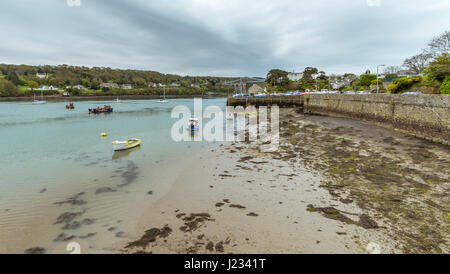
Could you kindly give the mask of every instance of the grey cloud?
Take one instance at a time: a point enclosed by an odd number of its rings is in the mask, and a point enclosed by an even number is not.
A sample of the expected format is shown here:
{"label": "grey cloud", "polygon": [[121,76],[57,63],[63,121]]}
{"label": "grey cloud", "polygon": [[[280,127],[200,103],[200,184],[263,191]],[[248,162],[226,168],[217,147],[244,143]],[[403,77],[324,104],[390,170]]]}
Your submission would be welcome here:
{"label": "grey cloud", "polygon": [[293,69],[300,70],[307,66],[314,66],[331,73],[355,72],[360,73],[366,69],[374,69],[376,64],[399,65],[403,59],[419,52],[431,38],[450,27],[450,6],[447,1],[433,0],[429,1],[383,0],[380,7],[369,7],[365,0],[327,1],[254,1],[218,0],[214,1],[194,0],[190,1],[96,0],[81,0],[81,7],[68,7],[65,0],[18,0],[0,2],[0,37],[0,63],[46,64],[67,64],[156,70],[162,72],[195,75],[218,75],[229,76],[244,75],[263,76],[271,68]]}

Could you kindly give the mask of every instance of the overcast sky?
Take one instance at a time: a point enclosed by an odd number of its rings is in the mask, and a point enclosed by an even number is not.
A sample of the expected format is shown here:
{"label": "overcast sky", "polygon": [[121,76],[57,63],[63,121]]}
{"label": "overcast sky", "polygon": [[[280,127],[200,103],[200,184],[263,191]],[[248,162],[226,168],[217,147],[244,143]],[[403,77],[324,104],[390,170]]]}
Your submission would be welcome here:
{"label": "overcast sky", "polygon": [[64,64],[153,70],[184,75],[251,76],[265,76],[271,68],[301,71],[307,66],[313,66],[330,73],[354,72],[359,74],[368,69],[375,71],[377,64],[400,65],[404,59],[420,52],[432,38],[450,28],[450,0],[217,0],[150,0],[1,0],[0,5],[0,63],[25,64],[37,65],[44,64]]}

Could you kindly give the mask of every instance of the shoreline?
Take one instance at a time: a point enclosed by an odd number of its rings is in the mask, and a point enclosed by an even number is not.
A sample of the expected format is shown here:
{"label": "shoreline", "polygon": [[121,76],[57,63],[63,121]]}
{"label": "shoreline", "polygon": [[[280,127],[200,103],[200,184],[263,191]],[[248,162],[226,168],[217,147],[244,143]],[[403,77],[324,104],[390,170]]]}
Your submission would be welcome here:
{"label": "shoreline", "polygon": [[[448,216],[449,146],[436,144],[368,123],[348,118],[303,115],[294,109],[280,109],[280,146],[276,152],[260,153],[260,143],[245,142],[204,145],[186,158],[179,157],[159,163],[160,159],[154,159],[158,173],[149,169],[140,171],[132,162],[119,162],[109,167],[112,171],[92,181],[84,180],[86,185],[72,193],[83,191],[65,200],[66,194],[44,201],[51,204],[54,211],[45,213],[46,225],[37,216],[33,221],[38,227],[25,226],[9,235],[20,235],[25,232],[33,241],[26,243],[26,236],[16,242],[27,246],[12,245],[4,252],[22,252],[26,250],[45,250],[51,253],[66,253],[65,245],[73,239],[82,243],[83,253],[223,254],[227,253],[242,254],[324,254],[368,254],[368,244],[375,244],[381,253],[448,253]],[[81,214],[66,222],[67,226],[85,222],[95,222],[65,230],[53,224],[55,219],[64,217],[67,212]],[[115,205],[121,213],[98,215],[99,211],[109,205],[110,199],[118,201]],[[130,179],[125,188],[109,189],[114,192],[97,195],[97,191],[119,184]],[[106,182],[110,174],[120,174],[116,181]],[[61,201],[66,206],[60,207],[52,203]],[[48,189],[49,195],[57,190]],[[106,183],[99,186],[97,181]]]}
{"label": "shoreline", "polygon": [[[445,211],[449,208],[445,193],[449,191],[445,183],[449,181],[448,164],[449,147],[422,140],[364,122],[350,119],[319,116],[305,116],[292,109],[284,109],[280,114],[280,149],[274,153],[260,153],[258,144],[245,143],[225,144],[186,168],[167,195],[146,211],[136,228],[137,234],[143,236],[121,244],[122,253],[239,253],[370,253],[368,249],[369,244],[375,245],[380,253],[448,253],[448,216]],[[201,174],[194,169],[202,170]]]}
{"label": "shoreline", "polygon": [[[121,100],[141,100],[156,99],[160,99],[163,97],[160,95],[102,95],[100,96],[94,95],[90,96],[72,96],[68,97],[62,96],[44,96],[44,100],[54,102],[75,101],[79,101],[102,100],[115,100],[117,97]],[[210,99],[208,98],[226,98],[226,95],[166,95],[167,100],[168,99],[196,98]],[[32,101],[34,97],[0,97],[0,102],[23,102]]]}

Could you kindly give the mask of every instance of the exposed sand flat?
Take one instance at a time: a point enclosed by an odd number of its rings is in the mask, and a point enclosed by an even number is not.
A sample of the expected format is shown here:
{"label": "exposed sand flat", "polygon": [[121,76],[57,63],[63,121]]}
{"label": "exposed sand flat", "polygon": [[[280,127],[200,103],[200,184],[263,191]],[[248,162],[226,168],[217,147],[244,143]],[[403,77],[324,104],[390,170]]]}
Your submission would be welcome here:
{"label": "exposed sand flat", "polygon": [[[449,147],[434,144],[361,122],[347,119],[337,118],[303,116],[291,110],[284,110],[281,114],[281,142],[279,151],[275,153],[260,153],[258,144],[239,143],[224,145],[198,159],[191,158],[169,192],[146,210],[137,227],[137,234],[145,236],[135,242],[122,242],[122,252],[186,253],[367,253],[367,244],[378,246],[381,253],[400,253],[404,252],[423,253],[448,252],[448,163]],[[428,155],[430,160],[418,159],[420,153]]]}

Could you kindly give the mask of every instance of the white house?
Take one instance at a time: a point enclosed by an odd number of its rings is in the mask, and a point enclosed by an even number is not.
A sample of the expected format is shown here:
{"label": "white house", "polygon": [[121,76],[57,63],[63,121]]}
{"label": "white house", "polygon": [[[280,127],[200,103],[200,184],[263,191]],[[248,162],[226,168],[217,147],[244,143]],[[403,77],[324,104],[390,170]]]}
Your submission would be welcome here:
{"label": "white house", "polygon": [[55,91],[60,90],[56,87],[52,86],[42,86],[39,88],[35,90],[42,91]]}
{"label": "white house", "polygon": [[116,83],[103,83],[99,86],[102,88],[119,88],[119,85]]}
{"label": "white house", "polygon": [[40,79],[47,79],[48,78],[48,74],[46,73],[38,73],[40,72],[36,73],[36,77]]}
{"label": "white house", "polygon": [[73,86],[66,86],[66,89],[72,89],[70,88],[74,89],[83,90],[87,90],[87,88],[82,85],[77,85]]}
{"label": "white house", "polygon": [[128,84],[124,84],[120,86],[122,87],[121,88],[126,90],[130,90],[134,88],[132,88],[132,85]]}
{"label": "white house", "polygon": [[337,89],[343,86],[350,86],[351,82],[347,79],[340,80],[336,79],[331,82],[331,84],[333,88],[333,89]]}
{"label": "white house", "polygon": [[287,74],[288,79],[292,81],[296,81],[300,80],[303,76],[303,73],[299,73],[294,71],[289,73],[288,72],[288,76]]}
{"label": "white house", "polygon": [[180,87],[181,85],[177,83],[172,83],[171,86],[174,87]]}

